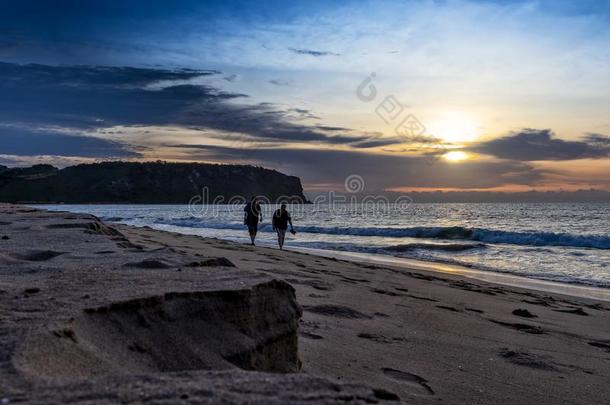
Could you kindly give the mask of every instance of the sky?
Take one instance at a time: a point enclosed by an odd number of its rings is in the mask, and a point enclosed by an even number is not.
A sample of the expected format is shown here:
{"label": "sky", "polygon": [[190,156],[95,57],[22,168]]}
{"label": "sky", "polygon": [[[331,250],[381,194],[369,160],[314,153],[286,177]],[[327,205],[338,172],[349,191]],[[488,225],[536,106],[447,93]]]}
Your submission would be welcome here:
{"label": "sky", "polygon": [[46,162],[59,166],[113,159],[142,161],[157,160],[256,164],[300,177],[307,191],[343,189],[346,177],[358,175],[366,182],[367,190],[406,191],[500,191],[610,189],[610,1],[484,1],[480,0],[378,1],[220,1],[0,1],[0,164],[14,167]]}

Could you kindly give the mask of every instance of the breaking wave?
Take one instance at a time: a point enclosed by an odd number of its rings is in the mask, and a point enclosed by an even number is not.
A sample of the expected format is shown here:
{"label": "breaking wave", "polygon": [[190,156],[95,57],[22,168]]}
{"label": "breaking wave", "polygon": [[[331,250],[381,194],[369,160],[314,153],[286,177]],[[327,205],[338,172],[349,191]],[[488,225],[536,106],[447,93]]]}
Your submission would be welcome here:
{"label": "breaking wave", "polygon": [[[458,240],[500,244],[508,244],[530,246],[558,246],[601,249],[610,249],[610,235],[577,235],[566,233],[538,232],[523,232],[505,231],[479,228],[451,227],[418,227],[402,228],[380,227],[338,227],[298,226],[294,228],[299,232],[318,234],[343,235],[370,237],[376,236],[385,237],[402,237],[447,240]],[[243,224],[232,222],[227,223],[215,222],[207,222],[201,219],[192,217],[173,219],[159,219],[154,223],[182,227],[222,229],[243,229]],[[476,245],[439,245],[438,249],[456,250],[471,249]],[[414,249],[427,247],[412,245],[403,245],[394,249]],[[263,231],[271,231],[271,224],[263,224],[259,229]]]}

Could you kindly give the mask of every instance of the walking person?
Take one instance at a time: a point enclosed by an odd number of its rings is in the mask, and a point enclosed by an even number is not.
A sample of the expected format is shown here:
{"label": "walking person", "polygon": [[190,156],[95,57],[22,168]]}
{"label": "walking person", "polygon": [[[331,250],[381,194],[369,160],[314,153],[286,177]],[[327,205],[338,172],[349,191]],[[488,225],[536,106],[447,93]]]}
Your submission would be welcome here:
{"label": "walking person", "polygon": [[258,228],[258,223],[263,221],[262,211],[259,203],[256,197],[252,197],[250,201],[244,208],[244,224],[247,225],[251,241],[251,245],[255,246],[255,240]]}
{"label": "walking person", "polygon": [[273,229],[276,231],[278,239],[278,244],[281,251],[283,248],[286,233],[289,223],[291,228],[290,232],[294,234],[296,233],[293,227],[291,217],[289,213],[286,208],[286,204],[281,204],[281,207],[275,211],[273,216],[272,223]]}

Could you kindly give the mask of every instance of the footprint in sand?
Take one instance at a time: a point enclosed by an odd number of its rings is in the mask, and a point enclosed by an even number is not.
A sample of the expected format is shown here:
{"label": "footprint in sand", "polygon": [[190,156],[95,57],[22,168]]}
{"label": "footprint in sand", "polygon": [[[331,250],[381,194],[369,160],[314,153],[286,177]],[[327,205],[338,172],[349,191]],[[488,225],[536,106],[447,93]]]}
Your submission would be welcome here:
{"label": "footprint in sand", "polygon": [[491,322],[507,327],[520,331],[531,334],[544,334],[544,330],[539,326],[517,323],[513,323],[489,319]]}
{"label": "footprint in sand", "polygon": [[143,269],[167,269],[173,267],[173,264],[160,259],[147,259],[137,262],[132,262],[124,264],[123,267],[131,267]]}
{"label": "footprint in sand", "polygon": [[433,302],[439,302],[438,300],[431,298],[420,296],[409,294],[407,294],[408,297],[420,300],[428,301]]}
{"label": "footprint in sand", "polygon": [[378,334],[365,333],[361,333],[357,335],[360,338],[369,340],[380,343],[389,344],[401,342],[403,342],[407,340],[405,338],[395,337],[389,337]]}
{"label": "footprint in sand", "polygon": [[348,307],[340,305],[318,305],[316,306],[305,306],[303,310],[313,313],[321,315],[335,317],[339,318],[356,319],[371,319],[371,316],[367,315]]}
{"label": "footprint in sand", "polygon": [[567,309],[563,310],[555,309],[552,311],[564,313],[573,314],[581,316],[588,316],[590,315],[581,308],[575,308],[573,309]]}
{"label": "footprint in sand", "polygon": [[361,278],[356,278],[344,276],[341,276],[341,279],[349,283],[370,283],[370,280],[365,279]]}
{"label": "footprint in sand", "polygon": [[384,318],[388,318],[391,317],[387,314],[380,312],[376,312],[375,311],[374,316]]}
{"label": "footprint in sand", "polygon": [[436,305],[436,307],[441,309],[448,310],[454,312],[462,312],[458,309],[450,306],[442,305]]}
{"label": "footprint in sand", "polygon": [[213,257],[215,258],[210,258],[203,260],[190,263],[186,266],[191,267],[236,267],[234,263],[233,263],[228,259],[224,257]]}
{"label": "footprint in sand", "polygon": [[313,340],[321,340],[324,338],[321,336],[313,333],[302,331],[299,333],[301,337],[302,337]]}
{"label": "footprint in sand", "polygon": [[330,291],[334,289],[334,285],[318,280],[305,280],[293,278],[288,278],[284,280],[288,282],[288,283],[300,285],[305,285],[321,291]]}
{"label": "footprint in sand", "polygon": [[376,398],[386,401],[400,401],[400,397],[397,395],[391,392],[387,391],[386,390],[377,388],[378,389],[373,389],[374,394]]}
{"label": "footprint in sand", "polygon": [[603,349],[607,349],[605,350],[610,353],[610,340],[606,341],[594,341],[588,342],[589,345]]}
{"label": "footprint in sand", "polygon": [[610,311],[610,309],[604,308],[600,303],[596,303],[594,304],[584,304],[585,307],[596,310],[603,310]]}
{"label": "footprint in sand", "polygon": [[497,293],[504,294],[504,291],[502,290],[491,288],[484,288],[480,286],[470,283],[463,281],[455,281],[449,283],[448,286],[452,288],[456,288],[461,289],[467,291],[479,293],[493,296]]}
{"label": "footprint in sand", "polygon": [[550,360],[534,354],[523,351],[511,350],[504,348],[499,351],[498,355],[510,363],[521,366],[531,368],[548,371],[556,371],[557,369],[554,363]]}
{"label": "footprint in sand", "polygon": [[38,262],[50,260],[65,253],[59,252],[48,250],[32,250],[22,254],[15,254],[9,255],[14,259],[26,261],[34,261]]}
{"label": "footprint in sand", "polygon": [[523,299],[522,302],[534,305],[536,305],[548,307],[553,307],[555,306],[543,299],[537,299],[531,300]]}
{"label": "footprint in sand", "polygon": [[410,373],[390,368],[382,368],[381,371],[387,376],[403,384],[416,389],[419,393],[423,394],[434,395],[434,391],[432,389],[428,384],[427,380],[417,375]]}
{"label": "footprint in sand", "polygon": [[405,296],[405,294],[395,292],[387,290],[376,288],[372,288],[371,291],[377,294],[390,296],[394,297]]}
{"label": "footprint in sand", "polygon": [[513,315],[525,318],[536,318],[537,316],[533,314],[526,309],[522,309],[520,308],[512,311],[512,313]]}

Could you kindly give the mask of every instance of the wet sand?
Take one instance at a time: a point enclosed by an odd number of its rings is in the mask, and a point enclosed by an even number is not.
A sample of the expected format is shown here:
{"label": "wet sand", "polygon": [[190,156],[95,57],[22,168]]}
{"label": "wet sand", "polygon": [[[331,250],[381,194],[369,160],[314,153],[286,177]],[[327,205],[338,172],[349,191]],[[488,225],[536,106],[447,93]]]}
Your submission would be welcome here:
{"label": "wet sand", "polygon": [[361,253],[303,248],[288,248],[293,250],[320,256],[381,265],[389,265],[393,267],[437,272],[456,275],[471,279],[499,284],[506,286],[523,288],[531,290],[537,290],[543,292],[560,294],[568,296],[610,302],[610,289],[576,284],[570,284],[531,278],[504,273],[487,271],[451,264],[418,260],[377,254]]}

